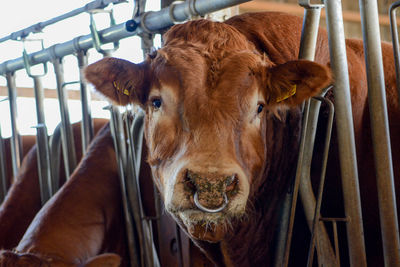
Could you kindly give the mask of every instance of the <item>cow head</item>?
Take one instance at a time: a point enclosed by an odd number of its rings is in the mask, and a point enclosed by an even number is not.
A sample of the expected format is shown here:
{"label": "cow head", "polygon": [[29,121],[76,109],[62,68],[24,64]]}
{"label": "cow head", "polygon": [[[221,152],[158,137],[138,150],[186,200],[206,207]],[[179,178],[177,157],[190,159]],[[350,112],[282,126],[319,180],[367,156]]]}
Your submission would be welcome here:
{"label": "cow head", "polygon": [[230,222],[245,215],[250,189],[256,179],[260,179],[266,159],[265,128],[266,110],[284,109],[299,105],[305,100],[315,95],[330,82],[330,75],[327,68],[313,62],[301,60],[288,62],[281,65],[276,65],[269,61],[267,57],[256,52],[252,44],[234,28],[226,24],[200,20],[174,26],[165,36],[165,46],[151,55],[141,64],[134,64],[121,59],[106,58],[87,67],[86,78],[100,92],[117,105],[126,105],[130,103],[139,105],[146,111],[145,136],[148,148],[148,161],[151,166],[154,180],[163,198],[166,208],[193,238],[214,242],[221,240],[230,230]]}

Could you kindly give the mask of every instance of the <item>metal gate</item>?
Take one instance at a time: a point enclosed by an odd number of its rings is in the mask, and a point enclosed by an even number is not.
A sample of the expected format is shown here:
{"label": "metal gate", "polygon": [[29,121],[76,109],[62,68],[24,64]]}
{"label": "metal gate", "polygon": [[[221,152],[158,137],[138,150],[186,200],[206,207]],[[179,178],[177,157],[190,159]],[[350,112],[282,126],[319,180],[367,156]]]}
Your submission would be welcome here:
{"label": "metal gate", "polygon": [[[349,83],[340,0],[329,0],[316,4],[308,0],[299,0],[299,4],[305,8],[300,58],[313,60],[320,13],[322,7],[326,9],[331,62],[331,67],[336,80],[333,87],[326,90],[333,90],[335,99],[334,105],[322,95],[304,104],[303,126],[297,170],[292,194],[287,194],[283,209],[283,214],[275,258],[275,266],[287,266],[290,254],[291,240],[298,191],[308,218],[312,223],[309,227],[312,234],[310,245],[308,266],[312,266],[316,241],[321,245],[316,248],[320,265],[339,265],[337,234],[335,234],[333,249],[323,222],[331,222],[336,233],[336,223],[342,221],[346,223],[350,262],[352,266],[366,266],[366,259],[364,242],[353,125],[351,110]],[[22,145],[16,121],[17,114],[16,101],[16,70],[24,69],[34,82],[37,119],[38,162],[42,203],[46,202],[59,188],[54,166],[58,164],[52,155],[58,148],[59,142],[49,142],[43,110],[43,89],[41,77],[47,73],[47,62],[54,64],[60,113],[62,118],[60,128],[66,177],[70,175],[76,166],[76,160],[66,95],[66,85],[63,75],[63,57],[72,54],[77,56],[79,69],[83,69],[87,63],[87,50],[93,48],[106,57],[118,48],[118,40],[137,35],[141,36],[144,53],[151,51],[153,34],[176,23],[182,22],[194,16],[201,15],[244,2],[249,0],[197,0],[177,1],[157,12],[144,12],[145,0],[136,0],[132,19],[122,24],[115,24],[112,10],[103,10],[110,4],[120,4],[123,0],[97,0],[69,13],[22,30],[0,40],[0,42],[10,39],[23,41],[29,35],[49,25],[83,12],[90,13],[90,35],[76,37],[72,40],[29,54],[25,50],[22,57],[0,63],[0,74],[6,76],[11,119],[12,136],[11,140],[12,172],[16,177],[21,160]],[[391,156],[382,59],[380,44],[377,5],[375,0],[359,0],[362,20],[369,92],[371,119],[378,187],[379,203],[385,266],[400,266],[400,248],[392,163]],[[143,128],[143,113],[130,107],[123,112],[109,105],[112,131],[119,169],[130,256],[139,260],[141,266],[160,266],[159,259],[153,242],[152,223],[153,218],[146,218],[142,207],[138,177],[141,159]],[[323,164],[326,164],[334,113],[335,109],[340,158],[346,218],[322,218],[319,212],[321,205],[325,173],[325,167],[322,168],[320,188],[315,199],[311,186],[310,173],[313,147],[306,144],[313,144],[320,102],[325,102],[330,108],[330,112]],[[89,95],[83,77],[79,80],[82,104],[82,141],[85,149],[93,136]],[[393,36],[398,76],[400,67],[395,12],[400,3],[396,2],[391,9]],[[110,27],[98,32],[93,16],[100,12],[106,12],[110,19]],[[5,176],[5,160],[3,155],[0,159],[0,201],[4,198],[8,187]],[[31,66],[43,64],[43,74],[32,74]],[[102,44],[113,43],[113,49],[104,49]],[[157,217],[161,214],[160,205],[156,205]],[[0,150],[4,150],[2,140],[0,137]],[[182,266],[182,251],[180,250],[180,265]],[[137,266],[137,262],[131,260],[131,266]],[[135,238],[133,228],[139,234]]]}

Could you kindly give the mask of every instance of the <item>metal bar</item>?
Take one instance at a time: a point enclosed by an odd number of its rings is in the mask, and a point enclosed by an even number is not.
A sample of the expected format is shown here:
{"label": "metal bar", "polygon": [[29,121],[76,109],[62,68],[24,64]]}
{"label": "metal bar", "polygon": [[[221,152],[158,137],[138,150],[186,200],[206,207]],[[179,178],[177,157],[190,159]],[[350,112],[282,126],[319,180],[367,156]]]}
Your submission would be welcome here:
{"label": "metal bar", "polygon": [[42,31],[45,27],[58,22],[72,17],[88,11],[94,9],[101,9],[107,7],[110,3],[117,4],[122,3],[127,1],[124,0],[97,0],[87,4],[83,7],[76,9],[64,14],[46,21],[38,23],[26,28],[13,33],[11,35],[0,38],[0,43],[9,40],[18,40],[27,36],[31,33],[37,33]]}
{"label": "metal bar", "polygon": [[340,257],[339,244],[338,240],[337,225],[337,221],[332,221],[333,232],[334,236],[335,251],[336,257],[336,266],[339,267],[340,267]]}
{"label": "metal bar", "polygon": [[81,97],[82,119],[81,130],[82,142],[83,156],[86,152],[86,150],[94,136],[93,123],[91,113],[91,108],[90,104],[91,98],[90,92],[88,90],[86,82],[85,82],[83,70],[87,66],[88,60],[87,56],[87,52],[83,50],[79,50],[77,54],[78,63],[80,74],[80,91]]}
{"label": "metal bar", "polygon": [[[78,51],[81,50],[86,50],[93,47],[93,43],[91,34],[78,37],[73,40],[63,43],[55,45],[54,52],[54,56],[60,58]],[[145,13],[146,15],[143,23],[148,30],[155,31],[166,28],[174,24],[170,17],[168,7],[156,12]],[[136,35],[143,31],[141,27],[132,32],[128,32],[125,27],[125,22],[112,27],[99,31],[100,38],[104,44],[128,37]],[[199,13],[204,14],[232,6],[249,1],[250,0],[222,0],[218,1],[200,0],[195,1],[195,8]],[[0,64],[0,75],[18,70],[24,68],[23,58],[18,58],[16,59],[7,61]],[[29,55],[29,60],[32,65],[50,61],[52,57],[52,53],[49,48]],[[185,11],[186,7],[186,3],[174,5],[173,14],[174,17],[179,20],[186,20],[188,16]],[[138,23],[144,15],[137,19]]]}
{"label": "metal bar", "polygon": [[74,140],[72,128],[70,120],[67,102],[68,102],[67,95],[64,84],[64,77],[63,72],[62,59],[56,58],[53,61],[53,65],[55,73],[57,86],[58,99],[61,118],[61,141],[63,150],[64,166],[65,171],[67,179],[68,179],[75,168],[77,163],[76,158]]}
{"label": "metal bar", "polygon": [[50,193],[53,191],[51,187],[50,189],[52,175],[51,174],[50,154],[49,150],[47,129],[45,125],[44,107],[43,103],[44,99],[43,89],[41,81],[41,78],[37,76],[33,76],[35,95],[36,108],[37,118],[37,150],[38,160],[39,182],[40,187],[41,201],[43,206],[50,197]]}
{"label": "metal bar", "polygon": [[[130,172],[129,179],[127,182],[128,187],[127,191],[130,202],[133,212],[134,219],[136,224],[139,239],[141,258],[143,266],[153,266],[152,258],[149,254],[151,250],[151,245],[149,245],[149,239],[145,232],[148,232],[144,221],[145,219],[141,197],[139,181],[139,169],[140,165],[137,165],[137,158],[138,152],[137,147],[137,143],[141,142],[140,135],[137,131],[139,124],[143,123],[143,114],[136,113],[133,123],[127,118],[125,122],[128,135],[129,144],[128,157],[128,165]],[[142,119],[140,122],[137,118],[139,115]],[[141,154],[139,154],[139,158],[141,158]]]}
{"label": "metal bar", "polygon": [[[293,190],[293,194],[291,206],[290,210],[290,214],[288,227],[287,238],[285,245],[284,258],[283,256],[282,266],[288,266],[290,250],[294,222],[294,218],[296,207],[298,194],[300,183],[300,179],[303,166],[304,154],[299,152],[299,156],[298,160],[295,180]],[[309,101],[306,101],[304,111],[302,126],[302,131],[299,151],[304,151],[306,137],[305,132],[307,127],[309,110]]]}
{"label": "metal bar", "polygon": [[110,124],[111,132],[113,139],[116,158],[118,166],[118,171],[119,175],[122,194],[122,200],[124,212],[126,232],[127,232],[128,250],[129,255],[130,259],[130,267],[136,267],[143,266],[143,262],[141,265],[141,258],[138,252],[141,250],[139,245],[137,244],[134,232],[133,230],[135,226],[134,222],[132,220],[132,213],[136,212],[129,207],[129,202],[127,196],[128,191],[125,179],[125,172],[122,159],[121,158],[120,143],[119,145],[120,140],[118,130],[118,124],[116,114],[114,107],[110,106],[106,108],[110,110]]}
{"label": "metal bar", "polygon": [[346,225],[349,248],[350,262],[351,266],[366,266],[366,259],[361,209],[357,166],[352,113],[348,70],[344,32],[343,26],[342,9],[340,0],[330,0],[325,2],[330,53],[332,71],[335,78],[334,90],[337,130],[341,171],[342,183],[345,211],[346,217],[351,218]]}
{"label": "metal bar", "polygon": [[22,148],[21,139],[18,131],[17,122],[17,112],[16,91],[15,74],[10,72],[6,73],[6,77],[8,90],[8,97],[10,109],[11,127],[12,132],[11,145],[12,171],[13,177],[16,177],[17,175],[21,160],[22,160]]}
{"label": "metal bar", "polygon": [[60,186],[59,175],[60,171],[61,155],[61,127],[62,127],[61,123],[59,123],[50,138],[49,143],[49,147],[51,159],[50,161],[51,163],[52,172],[51,195],[53,196],[58,190]]}
{"label": "metal bar", "polygon": [[[308,258],[308,262],[307,266],[312,266],[315,244],[315,239],[320,237],[319,228],[323,227],[323,223],[320,220],[320,211],[322,200],[323,190],[325,182],[326,167],[327,165],[329,149],[330,145],[331,135],[333,125],[334,111],[334,107],[333,103],[329,100],[321,97],[316,97],[313,99],[316,99],[327,104],[329,108],[329,116],[326,129],[326,134],[324,148],[322,168],[319,185],[318,192],[317,202],[315,206],[314,219],[313,219],[311,235],[310,245]],[[320,240],[319,242],[320,246],[317,247],[328,246],[325,244],[321,244],[321,242],[329,242],[329,247],[330,245],[329,237],[325,240]],[[328,264],[320,263],[325,266]],[[332,253],[333,258],[335,253]],[[326,230],[324,233],[326,234]],[[321,255],[326,256],[327,255]]]}
{"label": "metal bar", "polygon": [[[286,245],[284,255],[277,255],[275,262],[275,266],[279,266],[283,262],[283,266],[287,266],[289,259],[291,239],[295,213],[296,200],[299,187],[300,194],[310,231],[312,228],[312,223],[313,213],[315,209],[315,199],[309,178],[313,151],[316,128],[318,118],[320,103],[314,100],[310,100],[305,103],[306,107],[303,116],[303,124],[301,144],[299,150],[299,154],[294,191],[292,199],[292,208],[286,238]],[[316,43],[318,34],[319,21],[322,5],[316,5],[305,9],[301,39],[300,44],[299,58],[310,60],[314,60]],[[318,255],[321,262],[324,266],[328,266],[334,257],[333,249],[330,244],[329,238],[325,228],[321,226],[318,237],[321,241],[322,245],[318,247]],[[280,238],[285,237],[282,233]]]}
{"label": "metal bar", "polygon": [[396,82],[398,93],[398,101],[400,104],[400,57],[399,52],[400,54],[399,47],[399,41],[397,25],[396,14],[396,10],[400,5],[400,1],[397,1],[391,5],[389,11],[390,25],[392,38],[393,48],[395,66],[396,76]]}
{"label": "metal bar", "polygon": [[365,59],[367,72],[368,90],[372,136],[374,153],[380,216],[381,229],[385,266],[400,266],[400,245],[396,203],[393,168],[392,161],[388,116],[386,102],[386,95],[382,55],[378,16],[377,0],[359,0],[361,18],[364,43]]}
{"label": "metal bar", "polygon": [[0,205],[3,201],[7,193],[8,187],[7,174],[6,165],[6,161],[5,157],[6,155],[4,145],[4,141],[1,132],[1,125],[0,127]]}

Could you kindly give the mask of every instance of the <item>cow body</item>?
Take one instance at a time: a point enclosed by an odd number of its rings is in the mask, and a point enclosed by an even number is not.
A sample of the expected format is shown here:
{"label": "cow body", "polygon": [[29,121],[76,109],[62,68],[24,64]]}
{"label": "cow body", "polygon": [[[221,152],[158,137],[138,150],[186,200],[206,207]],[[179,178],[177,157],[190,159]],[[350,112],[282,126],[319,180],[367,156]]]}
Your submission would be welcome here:
{"label": "cow body", "polygon": [[117,253],[126,259],[124,237],[124,227],[118,175],[112,138],[110,132],[109,126],[105,126],[98,134],[89,148],[87,153],[70,178],[54,197],[49,200],[36,216],[18,245],[13,252],[2,251],[0,258],[1,266],[41,266],[45,265],[56,266],[118,266],[120,259],[118,255],[111,254],[99,259],[103,262],[99,264],[94,258],[95,263],[90,263],[90,258],[100,253],[109,251]]}
{"label": "cow body", "polygon": [[[24,153],[26,155],[23,160],[16,179],[12,184],[4,201],[0,207],[0,249],[10,249],[16,246],[34,217],[41,207],[37,157],[37,152],[34,136],[23,137]],[[76,155],[78,161],[82,156],[81,133],[80,122],[72,125]],[[62,155],[60,155],[61,166],[59,172],[60,185],[64,183],[66,179]],[[94,131],[95,133],[108,121],[103,119],[94,119]],[[9,179],[11,182],[11,175]]]}

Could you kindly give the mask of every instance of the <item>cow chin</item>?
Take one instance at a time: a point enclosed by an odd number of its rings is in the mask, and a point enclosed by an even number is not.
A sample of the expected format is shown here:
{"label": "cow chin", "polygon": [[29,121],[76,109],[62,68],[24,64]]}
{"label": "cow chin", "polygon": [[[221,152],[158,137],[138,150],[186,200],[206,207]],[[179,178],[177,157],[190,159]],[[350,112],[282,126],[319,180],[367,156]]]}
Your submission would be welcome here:
{"label": "cow chin", "polygon": [[[184,225],[189,235],[193,238],[198,240],[207,241],[213,243],[223,240],[226,235],[232,230],[232,226],[231,222],[233,215],[229,215],[225,213],[220,213],[210,214],[206,213],[196,210],[188,210],[182,211],[176,214],[178,218]],[[239,217],[242,215],[237,214],[233,216],[235,217]]]}

